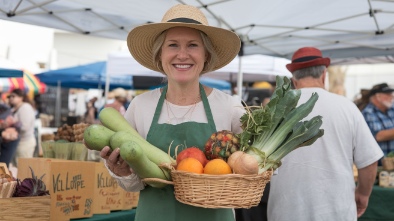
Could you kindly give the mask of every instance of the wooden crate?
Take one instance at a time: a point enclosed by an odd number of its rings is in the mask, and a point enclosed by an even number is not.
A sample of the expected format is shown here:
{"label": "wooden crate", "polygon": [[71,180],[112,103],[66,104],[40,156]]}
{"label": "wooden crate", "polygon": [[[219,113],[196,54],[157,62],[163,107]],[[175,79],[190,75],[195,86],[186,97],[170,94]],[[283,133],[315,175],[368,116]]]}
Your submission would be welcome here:
{"label": "wooden crate", "polygon": [[34,221],[50,221],[50,211],[51,199],[49,195],[47,196],[23,197],[16,197],[0,199],[0,221],[27,221],[25,220]]}

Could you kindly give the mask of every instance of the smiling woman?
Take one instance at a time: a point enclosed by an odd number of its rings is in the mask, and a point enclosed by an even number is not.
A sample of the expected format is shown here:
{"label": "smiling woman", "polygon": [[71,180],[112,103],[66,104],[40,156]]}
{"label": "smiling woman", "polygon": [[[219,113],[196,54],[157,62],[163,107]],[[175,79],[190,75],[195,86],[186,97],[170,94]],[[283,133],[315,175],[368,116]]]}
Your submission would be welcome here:
{"label": "smiling woman", "polygon": [[[224,66],[234,59],[240,48],[240,40],[236,34],[225,29],[209,26],[205,16],[198,8],[187,5],[176,5],[167,11],[163,18],[161,23],[153,23],[136,27],[129,34],[127,40],[130,52],[135,59],[142,65],[154,71],[159,71],[167,76],[168,82],[165,86],[136,96],[131,103],[124,116],[136,131],[150,143],[173,156],[177,154],[177,148],[167,148],[187,144],[187,147],[195,147],[203,150],[206,140],[216,131],[227,130],[237,133],[241,133],[240,118],[244,112],[242,105],[237,99],[216,89],[199,84],[200,76],[210,71],[216,70]],[[196,207],[181,203],[175,199],[173,186],[168,185],[160,189],[148,185],[144,186],[137,172],[133,171],[128,165],[119,165],[107,159],[117,159],[120,151],[113,151],[109,155],[109,148],[103,148],[100,154],[105,160],[112,176],[117,179],[121,187],[129,191],[140,191],[139,204],[137,209],[136,220],[160,220],[164,221],[183,220],[195,221],[204,220],[209,221],[234,220],[234,212],[230,209],[211,209]],[[121,174],[116,174],[112,171],[126,171]],[[155,214],[151,209],[155,207]]]}

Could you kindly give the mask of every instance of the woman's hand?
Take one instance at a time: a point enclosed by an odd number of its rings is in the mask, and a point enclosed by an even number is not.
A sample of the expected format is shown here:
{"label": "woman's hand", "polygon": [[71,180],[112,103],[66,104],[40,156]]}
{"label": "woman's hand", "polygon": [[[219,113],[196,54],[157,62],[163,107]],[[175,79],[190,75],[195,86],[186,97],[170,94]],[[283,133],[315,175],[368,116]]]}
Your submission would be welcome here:
{"label": "woman's hand", "polygon": [[13,141],[17,139],[18,137],[18,133],[15,128],[11,127],[4,129],[1,134],[3,140],[4,139],[6,141]]}
{"label": "woman's hand", "polygon": [[116,175],[121,177],[126,176],[132,175],[132,171],[129,165],[121,158],[120,154],[120,150],[121,149],[117,148],[113,151],[112,152],[110,148],[111,147],[107,146],[101,150],[100,155],[104,160],[105,158],[108,168]]}

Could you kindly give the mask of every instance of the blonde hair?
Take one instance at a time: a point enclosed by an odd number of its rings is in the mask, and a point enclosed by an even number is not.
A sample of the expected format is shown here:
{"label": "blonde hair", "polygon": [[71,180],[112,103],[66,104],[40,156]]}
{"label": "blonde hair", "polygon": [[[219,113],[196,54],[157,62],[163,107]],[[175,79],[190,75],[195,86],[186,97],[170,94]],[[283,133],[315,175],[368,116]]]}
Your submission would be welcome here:
{"label": "blonde hair", "polygon": [[[204,32],[200,31],[200,36],[201,36],[204,47],[208,55],[207,58],[206,62],[204,63],[204,67],[201,73],[201,75],[208,72],[212,71],[215,66],[215,65],[219,58],[218,57],[214,47],[210,39]],[[168,29],[167,29],[158,36],[155,40],[153,44],[152,50],[153,52],[153,61],[157,68],[164,74],[165,74],[160,60],[161,48],[164,42]]]}

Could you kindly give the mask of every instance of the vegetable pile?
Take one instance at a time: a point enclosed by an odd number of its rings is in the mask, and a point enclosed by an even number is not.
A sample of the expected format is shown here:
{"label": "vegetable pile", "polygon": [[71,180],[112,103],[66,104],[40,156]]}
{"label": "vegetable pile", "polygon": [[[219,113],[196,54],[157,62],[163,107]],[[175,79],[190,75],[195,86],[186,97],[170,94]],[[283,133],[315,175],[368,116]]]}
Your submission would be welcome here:
{"label": "vegetable pile", "polygon": [[[277,169],[281,164],[281,159],[294,150],[300,147],[311,145],[320,137],[324,135],[324,130],[320,128],[322,124],[322,117],[318,115],[308,120],[300,121],[309,115],[318,99],[318,93],[313,93],[309,100],[303,104],[297,106],[301,94],[300,90],[291,89],[291,81],[286,77],[282,77],[276,76],[276,88],[271,97],[269,102],[266,106],[252,107],[247,108],[247,111],[241,118],[242,127],[244,131],[238,135],[240,139],[241,148],[245,153],[238,156],[237,163],[234,164],[238,167],[247,167],[242,169],[242,171],[256,171],[257,167],[259,174],[270,169]],[[242,160],[245,156],[249,159]]]}

